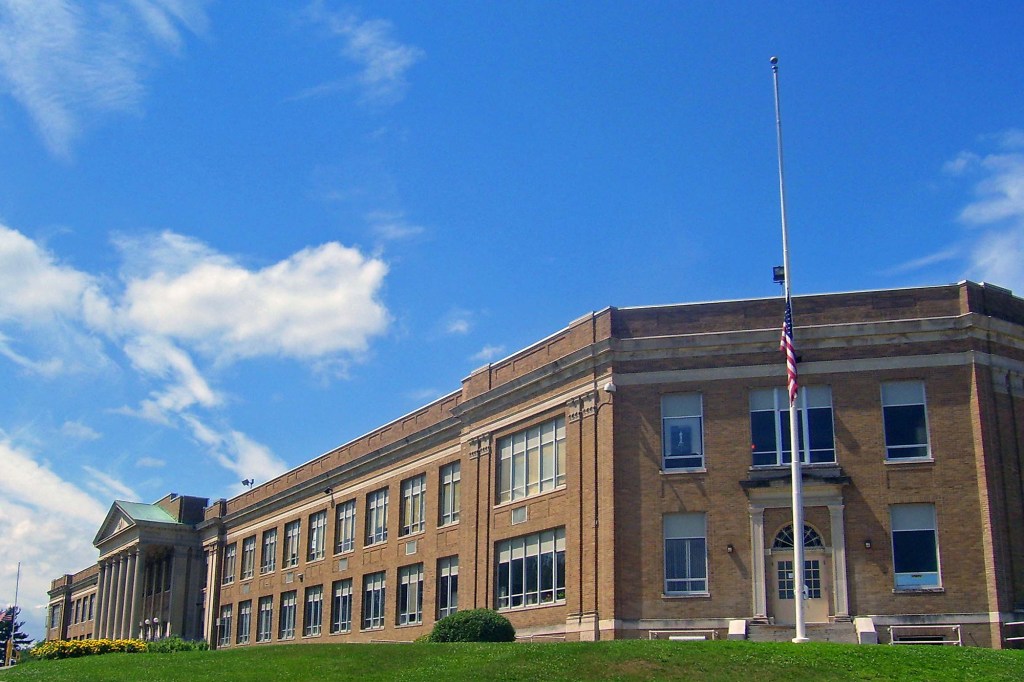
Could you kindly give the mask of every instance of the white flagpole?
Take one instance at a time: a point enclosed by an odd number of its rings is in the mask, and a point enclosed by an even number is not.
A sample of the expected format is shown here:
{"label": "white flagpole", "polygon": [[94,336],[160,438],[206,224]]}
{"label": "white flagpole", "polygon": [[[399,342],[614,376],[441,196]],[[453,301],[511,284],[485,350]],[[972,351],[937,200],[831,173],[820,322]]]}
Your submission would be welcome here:
{"label": "white flagpole", "polygon": [[[805,633],[804,610],[804,519],[802,493],[801,452],[799,446],[797,411],[795,396],[787,391],[790,396],[789,420],[790,426],[792,506],[794,552],[793,559],[793,588],[795,615],[795,635],[792,641],[798,643],[809,641]],[[780,205],[782,231],[784,288],[787,310],[791,310],[791,275],[788,244],[788,231],[786,211],[781,117],[778,75],[778,58],[774,56],[770,59],[773,75],[777,137],[777,147]],[[787,387],[789,380],[787,371]]]}

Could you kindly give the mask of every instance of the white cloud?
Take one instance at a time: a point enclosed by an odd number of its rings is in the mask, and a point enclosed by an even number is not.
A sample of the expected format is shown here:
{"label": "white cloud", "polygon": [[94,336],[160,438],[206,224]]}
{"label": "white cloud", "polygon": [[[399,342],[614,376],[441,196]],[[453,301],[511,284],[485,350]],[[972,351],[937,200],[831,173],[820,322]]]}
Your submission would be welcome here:
{"label": "white cloud", "polygon": [[[124,314],[131,326],[144,332],[174,339],[220,361],[271,354],[302,359],[316,358],[341,352],[358,353],[367,349],[369,338],[385,331],[390,317],[377,298],[388,268],[381,260],[365,257],[358,251],[333,242],[300,251],[286,259],[259,270],[250,270],[221,255],[206,253],[192,242],[183,242],[174,262],[175,269],[167,271],[158,267],[145,276],[128,280],[124,301]],[[159,260],[166,260],[177,236],[164,234],[156,240]]]}
{"label": "white cloud", "polygon": [[80,421],[65,421],[61,428],[61,432],[65,435],[76,440],[87,441],[97,440],[101,438],[101,434],[94,429]]}
{"label": "white cloud", "polygon": [[[419,47],[402,44],[392,36],[393,26],[390,22],[380,19],[362,20],[352,13],[333,13],[325,9],[322,2],[315,2],[307,9],[307,15],[316,22],[325,25],[331,34],[343,39],[342,54],[361,68],[356,80],[362,91],[363,102],[378,104],[389,104],[397,102],[403,97],[408,85],[406,72],[426,55]],[[322,95],[345,87],[345,82],[328,82],[310,88],[301,93],[298,98]]]}
{"label": "white cloud", "polygon": [[165,460],[148,456],[144,456],[135,461],[135,466],[141,468],[162,468],[166,466],[166,462]]}
{"label": "white cloud", "polygon": [[448,321],[445,328],[446,333],[456,335],[465,335],[470,331],[471,325],[470,321],[465,318],[457,318]]}
{"label": "white cloud", "polygon": [[20,232],[0,224],[0,321],[12,320],[26,326],[48,323],[56,316],[67,316],[76,317],[80,311],[82,298],[92,284],[88,276],[71,268],[57,263],[53,256]]}
{"label": "white cloud", "polygon": [[505,351],[505,346],[501,345],[485,345],[482,349],[475,354],[471,356],[471,360],[479,362],[484,362],[488,363],[495,359],[504,355]]}
{"label": "white cloud", "polygon": [[[29,635],[37,638],[42,636],[45,610],[36,608],[48,602],[47,591],[53,578],[66,572],[79,570],[95,562],[98,555],[91,541],[108,508],[78,487],[64,478],[69,472],[60,473],[0,433],[0,459],[4,464],[4,474],[0,479],[0,575],[14,576],[18,560],[23,564],[19,598]],[[0,590],[11,590],[0,594],[0,603],[13,602],[13,583],[9,580],[0,581]]]}
{"label": "white cloud", "polygon": [[48,148],[57,155],[66,155],[72,141],[79,134],[85,113],[135,110],[141,98],[143,69],[154,41],[167,49],[178,50],[184,32],[198,33],[206,29],[206,19],[202,0],[123,0],[119,2],[90,3],[71,0],[0,0],[0,85],[28,111]]}
{"label": "white cloud", "polygon": [[981,156],[972,152],[962,152],[954,163],[959,174],[976,178],[973,190],[975,198],[960,211],[959,220],[971,228],[971,246],[969,276],[1019,291],[1024,290],[1024,153],[1012,151],[1024,147],[1024,131],[1013,129],[988,138],[994,139],[1003,152]]}

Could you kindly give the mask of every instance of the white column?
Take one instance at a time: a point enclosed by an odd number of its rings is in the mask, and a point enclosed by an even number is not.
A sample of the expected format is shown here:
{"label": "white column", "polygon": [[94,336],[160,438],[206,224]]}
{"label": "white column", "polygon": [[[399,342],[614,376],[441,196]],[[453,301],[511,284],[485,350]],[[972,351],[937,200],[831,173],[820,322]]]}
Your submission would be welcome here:
{"label": "white column", "polygon": [[118,568],[118,578],[115,586],[114,603],[114,611],[113,638],[118,639],[123,638],[123,625],[124,609],[125,587],[127,579],[126,560],[123,555],[119,555],[117,560]]}
{"label": "white column", "polygon": [[122,620],[121,637],[130,638],[134,625],[131,619],[133,610],[132,605],[134,597],[134,591],[135,585],[134,580],[136,563],[137,551],[132,550],[127,557],[124,586],[125,586],[122,605]]}
{"label": "white column", "polygon": [[108,579],[104,605],[104,609],[106,613],[104,627],[104,638],[113,638],[115,617],[116,585],[119,577],[118,572],[119,567],[115,557],[107,560],[108,568]]}
{"label": "white column", "polygon": [[848,592],[845,540],[844,505],[829,505],[830,520],[833,552],[835,594],[834,601],[836,620],[850,620]]}
{"label": "white column", "polygon": [[143,590],[144,553],[141,547],[136,549],[135,554],[135,565],[132,577],[132,597],[130,601],[129,616],[129,636],[135,638],[141,638],[141,629],[139,623],[143,598]]}
{"label": "white column", "polygon": [[767,605],[765,567],[764,514],[764,507],[751,505],[749,509],[751,525],[751,569],[753,580],[753,603],[754,619],[767,621]]}
{"label": "white column", "polygon": [[99,574],[96,595],[97,602],[94,614],[95,621],[94,622],[93,633],[94,638],[102,638],[103,616],[103,595],[106,583],[106,567],[105,562],[99,561]]}

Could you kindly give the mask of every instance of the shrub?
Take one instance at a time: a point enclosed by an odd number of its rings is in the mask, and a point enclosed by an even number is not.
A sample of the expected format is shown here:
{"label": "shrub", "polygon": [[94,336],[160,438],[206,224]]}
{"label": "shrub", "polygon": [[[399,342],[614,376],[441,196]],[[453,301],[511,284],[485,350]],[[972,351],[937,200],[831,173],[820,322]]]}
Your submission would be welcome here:
{"label": "shrub", "polygon": [[435,624],[430,636],[430,642],[510,642],[515,640],[515,629],[507,618],[490,609],[474,609],[465,611],[459,611],[440,620]]}
{"label": "shrub", "polygon": [[203,640],[194,641],[190,640],[186,640],[176,636],[149,642],[147,648],[148,653],[169,653],[206,650],[210,647],[207,642]]}
{"label": "shrub", "polygon": [[43,659],[59,659],[101,654],[114,652],[133,653],[141,653],[147,650],[146,643],[140,640],[130,639],[87,639],[83,640],[58,640],[42,642],[33,648],[30,653],[33,657]]}

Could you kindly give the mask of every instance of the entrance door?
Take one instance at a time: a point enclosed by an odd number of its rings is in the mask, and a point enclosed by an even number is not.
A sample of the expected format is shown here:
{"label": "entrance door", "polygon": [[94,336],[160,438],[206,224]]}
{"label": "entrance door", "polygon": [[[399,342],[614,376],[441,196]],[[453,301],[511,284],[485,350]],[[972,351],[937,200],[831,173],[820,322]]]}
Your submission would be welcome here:
{"label": "entrance door", "polygon": [[[805,556],[804,566],[803,595],[804,621],[808,623],[823,623],[828,621],[831,593],[830,568],[828,557],[822,554],[812,554],[808,552]],[[773,553],[771,563],[771,597],[772,613],[776,624],[790,625],[795,623],[795,606],[796,586],[793,556],[791,552]]]}

